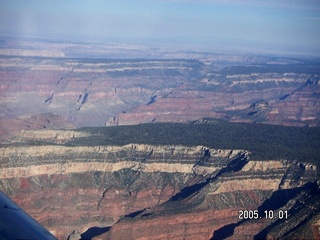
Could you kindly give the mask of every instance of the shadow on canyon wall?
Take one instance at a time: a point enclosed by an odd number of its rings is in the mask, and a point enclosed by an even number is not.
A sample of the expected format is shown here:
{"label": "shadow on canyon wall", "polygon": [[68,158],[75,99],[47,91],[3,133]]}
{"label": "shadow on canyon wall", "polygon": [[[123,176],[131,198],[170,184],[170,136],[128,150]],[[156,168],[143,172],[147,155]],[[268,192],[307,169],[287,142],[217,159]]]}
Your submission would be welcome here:
{"label": "shadow on canyon wall", "polygon": [[[264,211],[276,210],[284,206],[291,200],[297,197],[301,192],[306,191],[310,194],[315,196],[320,193],[317,183],[308,183],[300,187],[291,189],[279,190],[274,192],[271,197],[263,202],[260,207],[257,208],[258,212],[259,218],[264,218]],[[215,231],[214,232],[211,240],[220,239],[220,240],[225,239],[232,236],[234,232],[235,228],[248,221],[255,221],[255,219],[244,219],[235,223],[229,224]],[[277,225],[285,222],[287,219],[283,218],[276,221],[261,231],[256,235],[255,235],[254,239],[266,239],[267,235],[272,228]],[[291,208],[291,210],[288,210],[288,218],[296,213],[296,208]],[[298,224],[301,225],[302,223]]]}
{"label": "shadow on canyon wall", "polygon": [[90,228],[85,232],[81,234],[81,240],[83,240],[92,239],[92,238],[107,232],[110,228],[111,227],[92,227]]}
{"label": "shadow on canyon wall", "polygon": [[174,201],[181,200],[190,196],[198,191],[205,186],[211,182],[212,182],[222,175],[229,172],[235,172],[240,171],[243,167],[248,161],[247,157],[245,154],[241,154],[240,156],[230,162],[227,166],[223,168],[213,177],[207,178],[205,182],[195,184],[184,188],[177,194],[172,197],[169,201]]}

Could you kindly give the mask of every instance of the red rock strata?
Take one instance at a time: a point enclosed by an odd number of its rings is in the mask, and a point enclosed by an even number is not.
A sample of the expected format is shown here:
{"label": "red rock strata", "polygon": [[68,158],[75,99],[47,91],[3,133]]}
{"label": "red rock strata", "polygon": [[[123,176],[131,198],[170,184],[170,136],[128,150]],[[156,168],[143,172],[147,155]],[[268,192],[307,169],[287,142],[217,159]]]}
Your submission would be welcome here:
{"label": "red rock strata", "polygon": [[[192,60],[104,60],[55,58],[9,57],[0,59],[0,109],[1,132],[5,132],[9,136],[15,135],[15,131],[28,128],[27,120],[20,120],[33,116],[42,116],[50,114],[60,116],[60,120],[51,118],[51,125],[60,128],[72,125],[77,127],[88,126],[119,125],[136,124],[148,122],[179,122],[192,121],[201,118],[223,118],[231,121],[250,122],[261,122],[273,124],[306,126],[317,126],[319,122],[320,103],[319,98],[319,82],[318,75],[299,73],[255,73],[241,74],[229,72],[214,72],[200,61]],[[29,129],[49,127],[40,117],[32,119]],[[254,104],[263,101],[267,104],[261,108],[258,103],[253,109]],[[13,120],[12,126],[5,120]]]}
{"label": "red rock strata", "polygon": [[[33,177],[28,177],[4,180],[1,181],[2,190],[8,191],[8,187],[12,193],[8,192],[13,200],[21,207],[31,214],[34,218],[60,239],[66,239],[71,232],[76,229],[83,233],[92,226],[110,226],[122,216],[165,202],[173,195],[180,190],[179,186],[166,185],[160,189],[148,182],[149,186],[138,191],[134,189],[130,190],[119,187],[114,187],[107,189],[97,186],[93,183],[94,173],[89,172],[81,174],[68,174],[40,175]],[[85,186],[80,187],[79,178],[86,180]],[[3,184],[8,184],[5,189],[3,189]]]}
{"label": "red rock strata", "polygon": [[[277,191],[294,189],[301,194],[296,197],[302,203],[306,201],[304,197],[309,195],[298,189],[309,182],[314,182],[316,169],[312,164],[292,163],[285,161],[248,161],[247,152],[239,150],[224,150],[210,149],[211,155],[205,165],[197,165],[199,156],[203,156],[205,147],[140,145],[110,146],[69,146],[44,144],[31,146],[5,146],[1,148],[0,189],[8,195],[32,216],[60,239],[65,239],[75,230],[83,234],[92,228],[97,227],[103,229],[112,226],[110,230],[100,237],[107,239],[207,239],[218,234],[222,229],[233,223],[234,233],[231,237],[238,238],[246,237],[251,238],[273,222],[265,218],[254,221],[240,222],[238,210],[257,209]],[[283,203],[284,208],[292,209],[294,201],[298,202],[294,196]],[[240,171],[236,171],[236,164],[243,162],[244,166]],[[30,136],[25,132],[26,137],[37,136],[33,131]],[[48,137],[54,133],[51,131],[43,138]],[[184,190],[189,188],[187,195],[183,195]],[[73,134],[71,130],[65,137]],[[307,209],[307,215],[313,209]],[[57,141],[64,140],[62,136]]]}
{"label": "red rock strata", "polygon": [[[252,78],[252,76],[241,76],[239,81],[231,84],[223,90],[213,91],[196,91],[191,88],[198,88],[187,85],[176,89],[169,94],[164,96],[159,96],[155,102],[149,105],[141,105],[125,113],[119,113],[115,118],[108,121],[106,125],[126,125],[137,124],[147,122],[182,122],[194,120],[205,117],[226,119],[236,122],[260,122],[283,125],[294,126],[302,126],[307,125],[314,126],[318,125],[320,108],[318,79],[313,78],[309,85],[305,83],[307,75],[304,80],[302,75],[289,78],[284,75],[274,76],[273,81],[281,81],[281,79],[286,78],[284,81],[290,81],[297,87],[267,87],[259,91],[250,89],[248,86],[240,86],[246,82],[246,78]],[[250,81],[252,88],[261,81],[268,81],[267,76],[260,74]],[[267,104],[265,109],[258,107],[249,109],[252,104],[262,100]],[[201,88],[211,87],[209,83],[201,83]],[[246,90],[236,91],[231,90],[237,86]],[[283,92],[288,92],[287,96]],[[221,88],[222,86],[216,87]]]}

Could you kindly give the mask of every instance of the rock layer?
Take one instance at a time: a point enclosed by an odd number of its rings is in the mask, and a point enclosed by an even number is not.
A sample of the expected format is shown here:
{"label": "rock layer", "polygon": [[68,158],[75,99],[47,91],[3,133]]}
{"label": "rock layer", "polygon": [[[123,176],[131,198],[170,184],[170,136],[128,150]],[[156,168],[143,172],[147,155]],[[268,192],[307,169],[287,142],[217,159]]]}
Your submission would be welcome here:
{"label": "rock layer", "polygon": [[[125,146],[72,147],[48,145],[23,147],[19,146],[1,147],[1,158],[0,181],[1,189],[55,235],[60,238],[66,238],[72,231],[76,229],[83,233],[92,227],[106,227],[112,225],[122,216],[163,203],[168,200],[183,188],[198,182],[204,181],[206,176],[213,174],[224,165],[244,152],[243,151],[217,150],[211,149],[213,159],[205,166],[197,166],[196,161],[203,156],[205,147],[201,146],[196,147],[174,146],[159,146],[130,144]],[[24,134],[27,138],[38,135],[31,132],[28,134]],[[214,159],[220,159],[218,164]],[[46,136],[50,135],[50,130]]]}
{"label": "rock layer", "polygon": [[[273,72],[266,58],[265,64],[258,67],[228,68],[218,71],[211,65],[216,61],[213,57],[210,63],[186,59],[158,59],[120,60],[64,58],[47,57],[22,57],[9,55],[0,59],[0,97],[0,127],[2,142],[10,140],[20,129],[56,129],[87,126],[124,125],[151,122],[181,122],[192,121],[202,118],[219,118],[243,122],[261,122],[273,124],[300,126],[319,126],[319,72],[300,65],[281,65],[284,69],[275,67]],[[11,52],[5,51],[1,54],[10,54]],[[239,75],[239,71],[249,71]],[[297,72],[296,67],[303,69]]]}
{"label": "rock layer", "polygon": [[[307,181],[315,181],[314,170],[305,171],[301,179],[294,183],[295,176],[285,177],[289,167],[299,169],[299,165],[291,165],[284,161],[279,165],[266,171],[261,171],[260,169],[242,170],[236,173],[228,173],[215,178],[211,178],[210,182],[192,194],[179,200],[173,199],[151,209],[146,210],[136,217],[123,219],[111,227],[110,231],[105,234],[102,238],[109,239],[230,239],[252,239],[257,236],[261,240],[266,238],[265,229],[282,224],[282,232],[272,232],[273,238],[278,238],[292,232],[293,225],[298,226],[304,221],[301,212],[297,211],[293,203],[302,202],[306,212],[305,216],[319,216],[319,205],[314,203],[319,200],[319,184],[308,185]],[[288,219],[279,219],[266,217],[264,211],[271,211],[278,216],[279,211],[289,211]],[[259,214],[258,219],[241,219],[240,210],[245,211],[256,210]],[[251,161],[247,164],[262,166],[266,163],[266,168],[271,165],[273,161],[268,162]],[[304,235],[292,235],[295,236],[311,236],[311,226]],[[282,183],[284,180],[289,182],[285,187]],[[313,210],[307,207],[312,202]]]}
{"label": "rock layer", "polygon": [[[46,133],[39,131],[22,132],[16,139],[17,144],[1,146],[0,189],[7,194],[32,216],[60,239],[65,239],[74,232],[79,232],[84,236],[96,236],[100,234],[102,238],[113,239],[182,239],[210,239],[220,229],[237,222],[240,209],[257,209],[277,191],[301,188],[307,183],[315,180],[316,167],[310,164],[293,163],[286,161],[248,161],[248,152],[243,150],[230,150],[212,149],[204,146],[188,147],[189,146],[131,144],[120,146],[69,146],[60,143],[86,137],[85,133],[70,130],[54,132],[50,130]],[[235,238],[243,236],[244,232],[251,238],[273,222],[268,219],[260,219],[255,222],[238,223],[235,227]],[[37,145],[32,144],[33,137]],[[47,141],[52,137],[52,142]]]}
{"label": "rock layer", "polygon": [[[210,122],[207,118],[220,118],[235,122],[265,123],[295,126],[319,126],[319,64],[302,60],[266,57],[217,55],[210,54],[149,51],[132,45],[120,53],[119,46],[87,45],[70,43],[12,42],[2,41],[0,52],[0,143],[7,143],[0,146],[0,188],[36,219],[60,239],[101,237],[107,239],[240,239],[294,237],[305,238],[310,236],[312,223],[320,218],[319,185],[316,166],[298,161],[249,160],[249,151],[217,149],[199,146],[131,144],[125,145],[106,145],[113,134],[103,135],[96,128],[94,135],[84,131],[70,130],[77,127],[111,125],[126,125],[150,122]],[[288,210],[288,219],[271,219],[264,216],[264,211],[280,212]],[[258,210],[259,219],[240,219],[239,210]],[[146,131],[145,139],[152,135]]]}

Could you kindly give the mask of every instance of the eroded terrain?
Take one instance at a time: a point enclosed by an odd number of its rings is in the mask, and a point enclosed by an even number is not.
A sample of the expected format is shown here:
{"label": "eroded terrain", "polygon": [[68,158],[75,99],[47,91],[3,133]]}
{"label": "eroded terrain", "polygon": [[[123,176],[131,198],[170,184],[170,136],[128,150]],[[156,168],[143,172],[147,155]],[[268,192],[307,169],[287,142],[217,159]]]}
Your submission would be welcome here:
{"label": "eroded terrain", "polygon": [[[101,48],[100,56],[96,50],[100,45],[93,45],[89,50],[82,44],[64,45],[44,43],[36,45],[29,42],[16,44],[3,44],[0,61],[0,81],[1,136],[2,142],[10,140],[16,133],[23,129],[60,128],[72,128],[86,126],[125,125],[154,122],[188,122],[203,118],[219,118],[237,122],[264,123],[295,126],[318,126],[320,109],[319,92],[319,66],[316,61],[254,56],[191,53],[167,52],[155,51],[157,58],[152,58],[146,54],[146,49],[140,51],[142,59],[118,59],[110,59],[112,46]],[[39,52],[34,49],[47,47],[51,45],[51,50]],[[133,53],[128,53],[127,57],[138,57]],[[62,54],[57,54],[58,49]],[[76,53],[82,52],[83,56]],[[13,51],[12,45],[16,47]]]}
{"label": "eroded terrain", "polygon": [[[318,59],[303,59],[263,56],[231,55],[152,49],[146,47],[93,44],[3,40],[0,46],[0,189],[38,221],[60,239],[231,239],[310,239],[318,231],[315,222],[320,220],[319,163],[319,116],[320,112],[319,63]],[[239,218],[239,210],[256,210],[259,214],[257,219]],[[265,218],[265,211],[275,213],[286,211],[286,217]]]}
{"label": "eroded terrain", "polygon": [[[204,146],[139,144],[135,143],[123,145],[90,143],[90,139],[101,138],[107,143],[109,135],[101,130],[98,137],[96,131],[88,129],[79,131],[67,130],[52,130],[22,131],[13,144],[1,146],[0,188],[38,221],[60,239],[84,238],[119,239],[168,239],[222,239],[229,237],[234,239],[253,238],[257,236],[264,237],[268,234],[274,237],[295,236],[312,236],[311,227],[312,222],[319,218],[319,185],[316,165],[304,162],[272,159],[256,160],[250,158],[251,153],[242,149],[220,149]],[[268,219],[263,216],[265,210],[288,211],[288,219]],[[259,210],[259,219],[239,219],[239,210],[251,210]],[[121,132],[126,133],[126,129],[122,128]],[[300,231],[291,232],[296,228]],[[281,231],[276,230],[281,225]]]}

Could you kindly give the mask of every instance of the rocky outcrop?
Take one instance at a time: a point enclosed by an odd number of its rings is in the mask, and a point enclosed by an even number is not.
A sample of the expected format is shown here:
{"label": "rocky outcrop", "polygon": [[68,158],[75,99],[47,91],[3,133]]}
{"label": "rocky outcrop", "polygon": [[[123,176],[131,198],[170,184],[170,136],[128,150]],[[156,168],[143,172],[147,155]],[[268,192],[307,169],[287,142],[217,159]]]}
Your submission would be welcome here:
{"label": "rocky outcrop", "polygon": [[[106,239],[203,239],[254,239],[265,239],[268,232],[266,229],[283,223],[281,232],[272,231],[274,239],[293,233],[294,226],[300,226],[307,218],[302,217],[301,212],[297,211],[293,203],[299,202],[303,205],[306,216],[319,216],[320,210],[319,206],[313,203],[313,209],[307,207],[312,201],[316,202],[319,197],[319,186],[315,183],[310,185],[306,182],[315,180],[314,171],[310,170],[304,173],[304,178],[299,180],[299,187],[289,182],[285,189],[279,187],[288,167],[299,168],[299,164],[291,165],[284,161],[276,164],[272,169],[272,161],[250,161],[248,165],[260,167],[246,167],[235,173],[227,172],[217,177],[211,178],[208,184],[203,185],[191,194],[179,199],[172,198],[159,206],[144,211],[138,216],[131,218],[124,218],[112,226],[110,231],[102,236]],[[258,214],[256,219],[241,215],[241,210],[246,212],[255,210]],[[290,235],[293,236],[312,236],[311,227],[302,235]],[[273,218],[265,216],[265,211],[270,211],[278,216]],[[278,214],[283,211],[289,212],[288,218]],[[294,225],[284,227],[289,222]]]}
{"label": "rocky outcrop", "polygon": [[51,142],[61,144],[61,143],[65,143],[71,141],[75,138],[86,137],[91,135],[88,133],[76,131],[68,130],[31,130],[25,131],[27,130],[23,130],[16,134],[14,140],[13,138],[13,142],[25,142],[32,141]]}
{"label": "rocky outcrop", "polygon": [[[169,92],[182,82],[190,81],[200,74],[196,67],[201,65],[200,61],[190,60],[107,60],[97,61],[99,60],[40,58],[29,58],[9,57],[0,60],[0,89],[1,95],[0,106],[3,111],[0,119],[22,119],[26,114],[36,116],[49,113],[60,116],[77,127],[86,126],[103,126],[106,120],[120,112],[125,112],[132,108],[145,104],[150,101],[150,97],[157,91],[164,93]],[[40,129],[48,125],[34,119],[33,125],[38,124]],[[11,129],[7,122],[3,122],[4,128]],[[20,130],[25,126],[15,126]],[[52,126],[60,124],[53,122]],[[60,128],[66,127],[62,124]]]}
{"label": "rocky outcrop", "polygon": [[70,129],[75,127],[70,120],[64,117],[48,113],[42,114],[28,114],[17,117],[10,117],[6,116],[0,120],[0,143],[7,143],[12,141],[16,141],[13,139],[18,135],[21,130],[28,130],[51,129]]}
{"label": "rocky outcrop", "polygon": [[[234,238],[242,237],[244,232],[250,237],[260,233],[273,222],[269,219],[260,219],[256,222],[239,222],[239,209],[258,209],[277,192],[298,189],[315,180],[316,166],[299,162],[293,163],[285,160],[279,161],[248,161],[248,152],[243,150],[228,150],[216,149],[200,146],[130,144],[122,146],[99,145],[95,146],[71,146],[67,143],[88,137],[89,132],[68,130],[50,131],[22,131],[16,138],[16,143],[0,147],[0,189],[7,194],[33,217],[58,238],[63,239],[79,236],[89,238],[100,236],[104,239],[141,239],[145,238],[160,239],[166,238],[209,239],[215,234],[219,236],[222,228],[234,223]],[[304,194],[294,196],[289,198],[282,204],[290,209],[290,199],[303,198]]]}
{"label": "rocky outcrop", "polygon": [[[1,121],[0,127],[2,142],[7,141],[18,131],[24,129],[30,129],[53,128],[58,129],[73,126],[77,127],[90,126],[117,125],[126,125],[150,122],[185,122],[192,121],[202,118],[217,118],[243,122],[260,122],[284,125],[315,126],[319,125],[319,82],[317,72],[306,68],[300,71],[282,72],[291,68],[281,65],[285,70],[279,70],[277,66],[274,72],[267,63],[258,67],[229,68],[219,71],[213,69],[209,63],[205,63],[198,60],[182,59],[162,59],[116,60],[96,59],[58,58],[48,55],[37,57],[28,57],[10,56],[13,52],[9,49],[2,49],[2,53],[10,55],[0,59],[0,94]],[[51,125],[43,121],[43,117],[51,114],[60,118],[50,118]],[[265,106],[257,104],[264,102]],[[245,70],[249,73],[240,73]],[[213,62],[218,61],[212,57]],[[29,121],[34,116],[38,117]]]}
{"label": "rocky outcrop", "polygon": [[[113,224],[121,217],[163,203],[179,192],[184,187],[205,181],[206,177],[216,173],[222,167],[240,154],[247,154],[243,151],[210,149],[211,158],[206,165],[197,166],[197,161],[204,156],[204,152],[209,149],[202,146],[193,147],[179,146],[164,146],[132,144],[124,146],[84,146],[74,147],[58,145],[50,145],[42,144],[38,146],[9,146],[1,148],[0,189],[7,194],[38,221],[59,238],[65,238],[75,230],[85,233],[89,229],[93,227],[107,227]],[[79,134],[74,136],[71,130],[64,132],[58,131],[52,135],[52,130],[42,136],[44,141],[47,137],[60,135],[66,137],[83,137]],[[31,136],[38,140],[39,132],[29,132],[31,133],[21,132],[20,140],[30,141]]]}
{"label": "rocky outcrop", "polygon": [[[89,47],[80,43],[4,42],[0,51],[0,174],[0,190],[7,194],[33,217],[60,239],[91,238],[99,236],[103,239],[202,239],[305,238],[311,236],[320,215],[319,185],[316,166],[300,161],[301,155],[295,161],[267,159],[249,159],[250,153],[244,149],[218,149],[206,146],[213,141],[224,139],[223,146],[229,142],[228,138],[219,138],[231,125],[218,125],[218,121],[206,118],[217,118],[235,122],[263,123],[296,126],[319,126],[319,64],[292,59],[211,54],[150,51],[140,47],[111,45],[94,44]],[[150,123],[141,136],[144,140],[134,138],[136,132],[128,127],[122,129],[120,135],[112,126],[108,132],[101,128],[77,130],[73,128],[88,126],[125,125],[154,122],[190,122],[189,129],[193,128],[192,137],[178,132],[179,126],[172,124],[164,131],[161,124],[156,127]],[[306,159],[316,155],[317,136],[304,131],[303,138],[303,144],[291,142]],[[217,128],[199,135],[195,128],[199,123],[217,124]],[[240,216],[241,211],[258,210],[258,220]],[[279,138],[274,144],[281,143],[279,148],[269,148],[276,154],[289,147]],[[279,216],[279,211],[286,211],[286,219],[266,217],[265,210]],[[230,140],[238,141],[239,137],[249,133],[245,128],[235,128],[237,134]],[[264,144],[253,144],[258,138],[243,138],[257,150]],[[201,143],[190,144],[189,138],[201,138]],[[183,144],[171,143],[177,134]],[[310,134],[312,139],[310,146],[305,145]],[[269,144],[275,139],[268,137]]]}
{"label": "rocky outcrop", "polygon": [[306,125],[317,126],[319,118],[318,114],[320,109],[318,94],[319,92],[318,76],[312,76],[305,74],[279,74],[273,73],[261,74],[253,73],[242,75],[221,75],[217,74],[210,78],[206,78],[196,83],[191,84],[187,83],[168,94],[157,97],[156,101],[151,104],[143,105],[124,113],[119,113],[115,118],[108,121],[106,125],[125,125],[136,124],[146,122],[183,122],[206,117],[225,119],[236,122],[259,122],[283,125],[302,126]]}

